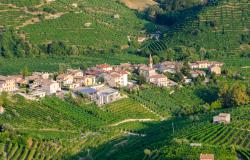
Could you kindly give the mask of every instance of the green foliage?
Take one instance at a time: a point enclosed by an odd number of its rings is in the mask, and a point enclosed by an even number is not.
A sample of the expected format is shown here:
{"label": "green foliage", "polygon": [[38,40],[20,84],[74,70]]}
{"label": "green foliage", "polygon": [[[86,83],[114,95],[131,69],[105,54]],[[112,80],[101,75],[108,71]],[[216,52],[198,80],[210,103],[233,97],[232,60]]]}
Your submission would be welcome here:
{"label": "green foliage", "polygon": [[13,29],[3,29],[1,30],[0,31],[0,56],[8,58],[16,56],[17,57],[21,57],[30,56],[38,54],[38,53],[37,49],[32,47],[28,42],[26,42],[19,37],[15,32]]}
{"label": "green foliage", "polygon": [[226,107],[240,106],[241,105],[248,104],[250,102],[250,98],[247,92],[247,89],[245,85],[243,84],[235,83],[231,86],[230,86],[227,84],[221,87],[220,92],[220,97],[223,105]]}

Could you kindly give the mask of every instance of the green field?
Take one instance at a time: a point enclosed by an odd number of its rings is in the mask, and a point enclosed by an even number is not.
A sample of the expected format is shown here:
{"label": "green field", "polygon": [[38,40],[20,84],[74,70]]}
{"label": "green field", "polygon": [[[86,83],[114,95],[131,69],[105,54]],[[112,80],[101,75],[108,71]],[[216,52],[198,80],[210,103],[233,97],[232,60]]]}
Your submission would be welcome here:
{"label": "green field", "polygon": [[17,74],[26,66],[28,67],[30,72],[36,71],[57,72],[60,65],[65,65],[69,67],[67,68],[78,68],[82,66],[89,67],[95,66],[97,64],[106,63],[113,64],[128,63],[126,62],[135,63],[144,63],[146,62],[146,58],[137,56],[136,55],[126,54],[113,54],[112,56],[109,54],[86,54],[88,55],[78,56],[62,56],[46,57],[42,58],[42,57],[27,58],[7,59],[9,60],[1,59],[0,60],[0,74],[6,75],[7,74]]}

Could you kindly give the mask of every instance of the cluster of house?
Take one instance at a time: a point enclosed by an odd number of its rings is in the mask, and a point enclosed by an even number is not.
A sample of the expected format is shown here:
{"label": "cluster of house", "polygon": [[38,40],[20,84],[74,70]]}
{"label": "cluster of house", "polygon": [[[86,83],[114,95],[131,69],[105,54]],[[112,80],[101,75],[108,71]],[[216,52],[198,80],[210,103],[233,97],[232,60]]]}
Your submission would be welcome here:
{"label": "cluster of house", "polygon": [[[62,97],[71,90],[74,93],[79,93],[88,95],[89,97],[99,105],[110,103],[121,98],[118,88],[128,87],[129,88],[136,86],[136,82],[128,80],[128,75],[135,71],[147,81],[147,82],[160,87],[171,87],[177,85],[177,83],[169,79],[164,73],[168,72],[171,73],[176,73],[184,65],[180,62],[172,62],[168,61],[153,65],[153,60],[151,54],[147,65],[143,64],[138,64],[122,63],[119,65],[112,66],[108,64],[100,64],[90,68],[83,72],[81,69],[69,69],[64,73],[57,75],[54,73],[33,72],[31,76],[23,77],[22,75],[4,76],[0,76],[0,91],[13,92],[17,93],[28,99],[35,99],[45,97],[45,96],[54,94],[60,97]],[[223,63],[211,61],[198,61],[194,63],[190,63],[191,73],[194,78],[200,75],[205,75],[204,71],[198,69],[207,69],[216,74],[220,74],[220,68],[223,64]]]}
{"label": "cluster of house", "polygon": [[[203,61],[197,61],[193,63],[189,63],[191,77],[184,77],[185,83],[189,83],[193,80],[192,79],[196,78],[200,76],[206,77],[206,72],[215,74],[216,75],[220,75],[221,73],[221,68],[224,64],[221,62],[213,61],[209,61],[205,60]],[[159,72],[164,73],[170,73],[174,74],[180,71],[180,70],[183,66],[183,64],[182,62],[166,61],[155,65],[155,67]]]}
{"label": "cluster of house", "polygon": [[[31,76],[23,77],[22,75],[6,76],[0,76],[0,91],[11,92],[19,94],[28,99],[32,99],[33,100],[45,97],[47,95],[52,95],[54,94],[59,97],[64,97],[64,95],[70,91],[74,93],[80,93],[86,94],[99,105],[110,103],[120,98],[121,98],[119,91],[113,88],[118,88],[128,86],[128,73],[123,70],[116,70],[111,66],[107,64],[103,64],[89,69],[84,73],[81,69],[68,69],[66,73],[63,73],[56,76],[52,73],[33,72]],[[102,77],[104,82],[104,83],[99,82]]]}

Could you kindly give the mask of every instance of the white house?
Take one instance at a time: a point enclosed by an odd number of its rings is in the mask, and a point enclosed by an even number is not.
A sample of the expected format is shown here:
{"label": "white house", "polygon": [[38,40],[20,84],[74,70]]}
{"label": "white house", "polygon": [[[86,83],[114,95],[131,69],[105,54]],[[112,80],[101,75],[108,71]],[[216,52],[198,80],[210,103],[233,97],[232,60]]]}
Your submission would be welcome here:
{"label": "white house", "polygon": [[12,77],[0,76],[0,92],[4,91],[7,92],[12,92],[17,90],[18,88],[17,89],[15,78]]}
{"label": "white house", "polygon": [[56,93],[57,91],[61,91],[60,84],[58,82],[51,80],[44,80],[41,85],[41,89],[46,92],[47,95],[50,95]]}
{"label": "white house", "polygon": [[217,116],[214,116],[213,119],[213,123],[230,123],[231,119],[230,114],[226,113],[221,113]]}
{"label": "white house", "polygon": [[112,87],[124,87],[128,85],[128,73],[125,71],[118,71],[114,72],[108,73],[104,75],[104,79],[107,84]]}
{"label": "white house", "polygon": [[98,106],[99,104],[99,106],[113,102],[119,99],[120,98],[120,94],[119,91],[111,88],[104,88],[102,89],[98,91],[97,90],[96,96],[96,100],[95,100]]}
{"label": "white house", "polygon": [[149,77],[149,82],[158,86],[159,87],[167,87],[168,85],[168,79],[165,75],[161,74],[156,74]]}

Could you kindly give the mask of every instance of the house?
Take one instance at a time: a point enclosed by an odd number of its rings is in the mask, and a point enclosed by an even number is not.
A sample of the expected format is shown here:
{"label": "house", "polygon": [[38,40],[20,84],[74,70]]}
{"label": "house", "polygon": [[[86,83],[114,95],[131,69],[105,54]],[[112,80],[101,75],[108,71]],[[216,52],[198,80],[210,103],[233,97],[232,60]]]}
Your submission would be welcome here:
{"label": "house", "polygon": [[53,80],[43,80],[41,84],[41,90],[47,93],[45,94],[48,95],[54,94],[59,91],[61,91],[60,84],[57,82]]}
{"label": "house", "polygon": [[179,71],[180,69],[181,67],[182,69],[182,63],[169,61],[166,61],[161,63],[157,65],[156,64],[157,69],[162,73],[166,73],[166,72],[174,74],[175,73]]}
{"label": "house", "polygon": [[192,77],[193,78],[197,78],[199,76],[204,76],[205,78],[206,74],[205,71],[199,70],[194,70],[190,71],[190,73]]}
{"label": "house", "polygon": [[72,75],[74,77],[83,77],[83,72],[79,69],[74,70],[76,69],[68,69],[67,72],[67,74]]}
{"label": "house", "polygon": [[214,160],[214,155],[212,154],[200,154],[200,160]]}
{"label": "house", "polygon": [[221,67],[217,66],[213,66],[215,65],[209,67],[209,71],[210,73],[214,73],[216,75],[220,75],[221,73]]}
{"label": "house", "polygon": [[111,66],[108,64],[99,64],[101,65],[96,65],[96,68],[101,71],[104,72],[108,72],[113,70],[112,66]]}
{"label": "house", "polygon": [[60,83],[60,84],[64,86],[72,84],[74,80],[74,77],[70,74],[61,74],[57,76],[56,81]]}
{"label": "house", "polygon": [[224,65],[224,63],[215,61],[209,61],[205,60],[203,61],[197,61],[193,63],[191,63],[189,64],[191,69],[207,69],[209,67],[214,65],[215,66],[220,67]]}
{"label": "house", "polygon": [[97,90],[93,88],[87,87],[86,88],[82,88],[76,91],[78,93],[80,93],[87,96],[88,97],[92,100],[95,100],[96,98],[96,96]]}
{"label": "house", "polygon": [[154,74],[156,75],[149,76],[149,82],[158,86],[159,87],[167,87],[168,85],[168,79],[165,75],[161,74]]}
{"label": "house", "polygon": [[12,92],[17,90],[17,88],[15,78],[6,76],[0,76],[0,92],[4,91],[7,92]]}
{"label": "house", "polygon": [[73,84],[69,84],[65,86],[69,88],[68,89],[72,90],[77,88],[81,86],[80,83],[71,83]]}
{"label": "house", "polygon": [[31,75],[34,76],[38,78],[45,79],[49,79],[50,74],[48,73],[39,72],[35,72]]}
{"label": "house", "polygon": [[120,95],[119,91],[111,88],[103,88],[99,90],[98,90],[96,94],[96,100],[95,100],[97,104],[98,105],[100,106],[106,104],[111,103],[119,99],[120,99]]}
{"label": "house", "polygon": [[231,118],[230,115],[231,114],[225,113],[221,113],[217,116],[214,116],[213,118],[213,122],[214,124],[219,123],[230,123]]}
{"label": "house", "polygon": [[32,92],[31,91],[31,95],[36,98],[44,98],[46,96],[46,92],[41,90],[36,90]]}
{"label": "house", "polygon": [[104,81],[111,87],[124,87],[128,85],[128,73],[125,71],[113,71],[115,72],[111,72],[104,75]]}
{"label": "house", "polygon": [[84,77],[83,75],[82,84],[85,86],[91,86],[96,84],[96,77],[93,75],[85,75]]}
{"label": "house", "polygon": [[5,110],[4,109],[1,105],[0,107],[0,114],[3,114]]}

